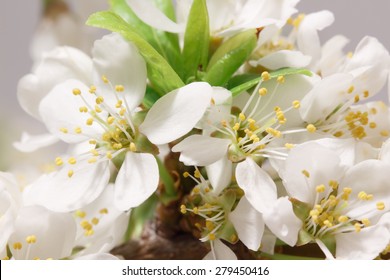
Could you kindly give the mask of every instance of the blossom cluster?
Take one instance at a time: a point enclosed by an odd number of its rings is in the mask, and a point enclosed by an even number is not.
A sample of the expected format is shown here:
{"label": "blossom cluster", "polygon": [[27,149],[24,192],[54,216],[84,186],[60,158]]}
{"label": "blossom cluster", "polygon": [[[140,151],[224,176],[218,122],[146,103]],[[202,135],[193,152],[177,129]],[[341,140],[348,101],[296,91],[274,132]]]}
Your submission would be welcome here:
{"label": "blossom cluster", "polygon": [[[115,32],[95,41],[89,54],[71,46],[59,46],[41,55],[32,72],[20,79],[17,95],[23,109],[46,126],[47,134],[35,136],[25,133],[15,147],[26,153],[62,142],[69,144],[68,152],[53,156],[53,169],[23,183],[10,172],[0,174],[0,257],[18,259],[115,259],[108,252],[124,241],[123,236],[139,222],[146,222],[139,210],[145,205],[177,204],[176,211],[186,222],[190,232],[210,249],[204,259],[236,259],[231,246],[239,242],[261,257],[263,253],[272,258],[277,244],[294,247],[315,243],[327,259],[376,259],[390,252],[390,183],[387,176],[390,169],[390,118],[388,105],[381,101],[369,101],[389,83],[390,54],[376,38],[365,36],[353,52],[344,52],[348,39],[340,34],[321,44],[318,33],[335,21],[332,12],[322,11],[306,15],[297,13],[297,0],[243,0],[237,1],[201,0],[161,1],[111,0],[111,10],[92,14],[87,24]],[[174,167],[167,164],[167,158],[175,161]]]}

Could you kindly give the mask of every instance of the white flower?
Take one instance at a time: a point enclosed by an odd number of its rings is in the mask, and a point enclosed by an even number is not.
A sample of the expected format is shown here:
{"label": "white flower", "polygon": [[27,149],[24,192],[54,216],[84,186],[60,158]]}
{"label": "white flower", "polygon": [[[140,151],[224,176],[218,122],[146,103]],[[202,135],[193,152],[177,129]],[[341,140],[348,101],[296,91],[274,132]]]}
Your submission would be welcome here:
{"label": "white flower", "polygon": [[[302,228],[291,231],[288,235],[297,235],[300,229],[300,244],[304,244],[312,241],[317,243],[328,258],[333,258],[332,254],[337,258],[362,259],[374,259],[386,246],[390,238],[388,229],[383,225],[384,221],[378,221],[383,214],[387,212],[390,201],[390,191],[386,174],[390,167],[387,163],[376,160],[366,160],[352,166],[343,165],[339,155],[330,149],[315,143],[305,143],[294,148],[290,153],[284,168],[280,173],[289,196],[303,224]],[[330,244],[335,244],[336,248],[333,252]]]}

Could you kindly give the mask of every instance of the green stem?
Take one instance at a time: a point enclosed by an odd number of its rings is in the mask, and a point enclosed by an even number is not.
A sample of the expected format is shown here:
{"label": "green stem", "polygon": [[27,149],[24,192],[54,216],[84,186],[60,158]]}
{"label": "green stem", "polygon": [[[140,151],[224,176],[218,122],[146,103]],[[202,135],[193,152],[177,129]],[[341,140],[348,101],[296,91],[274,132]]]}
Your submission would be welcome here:
{"label": "green stem", "polygon": [[275,260],[323,260],[323,258],[303,257],[303,256],[286,255],[284,254],[275,254],[271,255],[271,254],[262,253],[262,257],[263,256],[270,259]]}
{"label": "green stem", "polygon": [[174,185],[174,182],[169,172],[161,160],[161,159],[156,156],[155,157],[158,163],[160,178],[164,185],[164,191],[161,196],[161,201],[165,204],[166,204],[176,199],[177,199],[178,194]]}

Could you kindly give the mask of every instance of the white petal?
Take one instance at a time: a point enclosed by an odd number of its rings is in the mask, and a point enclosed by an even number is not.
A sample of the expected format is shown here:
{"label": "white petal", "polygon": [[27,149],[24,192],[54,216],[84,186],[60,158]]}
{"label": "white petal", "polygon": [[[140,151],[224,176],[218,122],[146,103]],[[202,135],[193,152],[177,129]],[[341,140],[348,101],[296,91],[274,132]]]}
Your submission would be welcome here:
{"label": "white petal", "polygon": [[321,47],[320,40],[318,35],[318,31],[322,30],[332,24],[334,20],[334,15],[330,12],[325,10],[319,12],[313,13],[305,16],[300,25],[298,30],[297,39],[297,44],[299,49],[303,54],[311,56],[313,62],[318,61],[320,57],[321,53]]}
{"label": "white petal", "polygon": [[180,159],[185,165],[189,165],[204,166],[209,165],[223,158],[227,154],[227,150],[228,146],[231,142],[230,140],[200,135],[191,135],[172,148],[172,152],[181,152]]}
{"label": "white petal", "polygon": [[17,150],[24,152],[33,152],[41,148],[46,147],[58,142],[59,141],[58,137],[55,136],[51,134],[30,135],[26,132],[22,132],[21,140],[17,142],[14,142],[13,145]]}
{"label": "white petal", "polygon": [[138,206],[151,196],[156,191],[159,180],[159,172],[156,160],[152,154],[126,152],[125,162],[122,164],[115,182],[115,195],[114,199],[116,207],[120,210],[125,211]]}
{"label": "white petal", "polygon": [[246,158],[246,160],[238,164],[236,170],[236,179],[239,187],[243,189],[245,193],[245,196],[255,209],[261,213],[263,213],[273,206],[277,198],[276,188],[275,184],[268,174],[263,170],[250,158]]}
{"label": "white petal", "polygon": [[359,232],[342,233],[336,235],[336,259],[361,260],[371,260],[378,256],[385,248],[389,241],[390,236],[388,231],[385,227],[381,226],[373,226],[363,229]]}
{"label": "white petal", "polygon": [[258,211],[254,209],[245,197],[243,197],[238,204],[234,210],[229,214],[229,218],[237,232],[239,238],[244,244],[247,247],[251,250],[256,251],[259,249],[261,242],[264,230],[264,221],[262,215]]}
{"label": "white petal", "polygon": [[[85,106],[87,106],[80,96],[74,96],[72,92],[76,88],[81,90],[83,97],[90,106],[94,107],[96,97],[92,95],[88,92],[89,88],[87,86],[76,80],[68,80],[54,88],[42,101],[39,108],[42,119],[50,132],[62,140],[69,143],[76,143],[93,138],[100,137],[104,131],[102,127],[96,122],[95,122],[90,126],[86,124],[87,119],[91,117],[90,114],[84,113],[80,113],[79,108]],[[105,119],[106,112],[99,113],[99,117]],[[81,128],[82,132],[81,134],[76,133],[75,128]],[[69,131],[66,133],[61,132],[61,128],[65,128]]]}
{"label": "white petal", "polygon": [[188,133],[198,122],[204,114],[210,103],[212,91],[212,87],[208,84],[203,82],[195,82],[173,91],[164,96],[157,101],[150,110],[140,127],[140,131],[146,135],[151,142],[158,145],[168,143]]}
{"label": "white petal", "polygon": [[[123,92],[117,92],[118,97],[126,99],[128,110],[133,111],[136,107],[140,105],[145,94],[147,74],[146,73],[146,63],[134,45],[124,40],[119,34],[114,33],[105,36],[100,40],[96,40],[92,51],[94,70],[94,80],[98,90],[97,93],[103,96],[110,106],[114,107],[117,101],[114,93],[116,85],[121,85],[125,88]],[[102,76],[105,76],[110,82],[109,84],[103,83]]]}
{"label": "white petal", "polygon": [[17,91],[17,95],[19,102],[24,110],[31,115],[40,120],[39,109],[39,103],[51,90],[56,85],[70,79],[77,79],[88,85],[92,82],[92,60],[85,54],[77,49],[69,47],[59,47],[48,53],[43,56],[42,60],[32,74],[29,74],[23,77],[19,82]]}
{"label": "white petal", "polygon": [[[46,259],[48,258],[59,259],[70,256],[74,243],[76,232],[76,225],[70,213],[58,213],[52,212],[40,206],[31,206],[22,208],[16,220],[15,231],[10,239],[10,244],[17,242],[23,243],[21,250],[14,250],[12,246],[10,248],[15,259],[31,259],[35,258]],[[32,235],[36,236],[36,243],[28,245],[25,241],[27,237]]]}
{"label": "white petal", "polygon": [[263,234],[263,236],[260,249],[262,252],[273,255],[277,239],[277,237],[267,229],[266,229]]}
{"label": "white petal", "polygon": [[212,246],[214,247],[214,252],[212,251],[207,254],[203,259],[204,260],[237,260],[237,258],[233,251],[221,241],[218,239],[214,240],[216,241],[211,241],[213,242]]}
{"label": "white petal", "polygon": [[[387,210],[390,205],[390,190],[389,186],[388,173],[390,169],[390,165],[384,162],[376,160],[366,160],[348,169],[343,180],[340,182],[340,186],[347,186],[353,189],[349,200],[350,204],[356,204],[346,209],[346,215],[353,218],[368,218],[379,213],[376,211],[374,212],[370,211],[376,209],[376,202],[383,202]],[[373,195],[373,199],[368,201],[361,202],[358,198],[358,194],[362,191]],[[371,212],[371,215],[366,213]],[[364,215],[364,217],[360,216]]]}
{"label": "white petal", "polygon": [[231,161],[227,158],[227,153],[226,155],[221,158],[221,159],[210,165],[206,166],[207,175],[211,185],[213,188],[213,192],[217,195],[219,195],[221,191],[227,187],[231,183],[231,179],[233,174],[233,165]]}
{"label": "white petal", "polygon": [[281,50],[268,55],[256,61],[249,61],[250,65],[254,67],[261,65],[269,69],[274,70],[279,69],[285,67],[300,68],[305,67],[311,62],[311,57],[303,55],[300,51]]}
{"label": "white petal", "polygon": [[141,1],[137,0],[127,0],[127,2],[130,7],[140,19],[149,25],[157,29],[174,33],[183,33],[185,26],[183,25],[179,25],[171,20],[161,11],[153,4],[151,0],[145,0]]}
{"label": "white petal", "polygon": [[340,66],[344,63],[345,57],[343,52],[343,48],[348,44],[349,40],[345,37],[341,35],[336,35],[323,44],[322,50],[321,59],[319,63],[319,70],[321,71],[321,75],[324,77],[328,76],[334,73],[340,72]]}
{"label": "white petal", "polygon": [[[322,184],[326,185],[330,180],[334,180],[338,181],[344,175],[345,167],[341,165],[341,161],[337,153],[332,150],[314,142],[309,142],[297,146],[292,149],[285,163],[285,167],[280,170],[280,176],[282,177],[284,184],[289,196],[310,204],[314,203],[316,194],[315,187]],[[310,173],[310,177],[308,178],[302,173],[304,170]]]}
{"label": "white petal", "polygon": [[381,148],[380,153],[380,160],[381,160],[389,164],[390,164],[390,139],[389,139],[385,142],[384,142]]}
{"label": "white petal", "polygon": [[[96,199],[107,185],[110,176],[109,165],[109,161],[104,161],[100,163],[88,163],[87,160],[80,160],[73,166],[64,166],[60,171],[44,175],[25,190],[23,194],[26,205],[32,205],[34,204],[41,205],[53,211],[60,212],[64,212],[73,211],[82,208]],[[68,172],[73,169],[73,176],[69,177]]]}
{"label": "white petal", "polygon": [[302,227],[302,221],[296,217],[294,213],[293,208],[291,203],[287,197],[282,197],[277,200],[272,207],[268,209],[268,211],[263,214],[264,219],[267,226],[278,238],[286,243],[291,246],[295,245],[297,241],[299,232]]}
{"label": "white petal", "polygon": [[310,123],[314,123],[320,120],[325,120],[339,105],[343,103],[351,96],[347,94],[347,89],[351,86],[352,82],[352,75],[345,73],[339,73],[323,78],[321,81],[314,85],[313,89],[302,99],[301,104],[300,113],[302,117],[306,122]]}

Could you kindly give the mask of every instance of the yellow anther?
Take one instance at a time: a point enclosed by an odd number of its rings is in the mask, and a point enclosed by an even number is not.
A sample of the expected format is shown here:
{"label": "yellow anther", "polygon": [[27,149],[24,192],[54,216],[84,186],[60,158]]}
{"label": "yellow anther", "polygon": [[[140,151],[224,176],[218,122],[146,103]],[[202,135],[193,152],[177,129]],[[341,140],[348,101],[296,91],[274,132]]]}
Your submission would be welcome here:
{"label": "yellow anther", "polygon": [[230,237],[230,241],[233,243],[236,243],[238,240],[238,238],[236,234],[232,234]]}
{"label": "yellow anther", "polygon": [[363,94],[364,98],[368,98],[370,95],[369,91],[367,90],[363,92]]}
{"label": "yellow anther", "polygon": [[210,104],[211,103],[213,105],[217,104],[216,103],[214,98],[211,98]]}
{"label": "yellow anther", "polygon": [[352,193],[352,188],[346,187],[347,188],[343,188],[343,193],[349,195]]}
{"label": "yellow anther", "polygon": [[122,106],[123,102],[122,100],[118,100],[115,106],[116,108],[120,108]]}
{"label": "yellow anther", "polygon": [[14,244],[12,245],[14,250],[21,250],[22,248],[22,244],[19,242],[14,242],[16,243],[12,243]]}
{"label": "yellow anther", "polygon": [[194,177],[196,178],[200,178],[201,176],[201,174],[199,170],[197,168],[194,173]]}
{"label": "yellow anther", "polygon": [[233,130],[238,131],[240,127],[240,124],[239,123],[235,123],[234,127],[233,125]]}
{"label": "yellow anther", "polygon": [[183,175],[184,178],[186,178],[190,176],[189,172],[184,172]]}
{"label": "yellow anther", "polygon": [[321,184],[321,185],[316,186],[316,192],[319,193],[323,193],[324,192],[326,188],[325,185]]}
{"label": "yellow anther", "polygon": [[[118,150],[122,148],[123,147],[121,143],[115,143],[112,145],[113,149]],[[131,144],[130,146],[130,151],[131,149]]]}
{"label": "yellow anther", "polygon": [[79,108],[79,111],[82,113],[87,113],[88,112],[88,108],[84,106],[83,106]]}
{"label": "yellow anther", "polygon": [[187,209],[185,205],[182,204],[180,207],[180,211],[182,214],[186,214],[187,213]]}
{"label": "yellow anther", "polygon": [[271,77],[269,73],[270,72],[264,71],[261,75],[263,81],[267,81],[270,80]]}
{"label": "yellow anther", "polygon": [[300,101],[296,100],[292,102],[292,104],[293,108],[297,109],[300,108],[301,104],[300,105]]}
{"label": "yellow anther", "polygon": [[268,92],[269,91],[265,88],[260,88],[259,91],[258,90],[260,96],[265,96]]}
{"label": "yellow anther", "polygon": [[285,77],[283,76],[278,76],[277,78],[277,82],[281,84],[285,82]]}
{"label": "yellow anther", "polygon": [[122,108],[119,112],[120,115],[123,116],[124,116],[125,112],[126,112],[126,108]]}
{"label": "yellow anther", "polygon": [[362,219],[361,221],[364,225],[366,227],[370,226],[371,224],[370,220],[366,218]]}
{"label": "yellow anther", "polygon": [[338,137],[336,138],[342,137],[344,133],[341,131],[338,131],[332,135],[336,137]]}
{"label": "yellow anther", "polygon": [[336,189],[337,189],[339,185],[337,181],[331,180],[330,179],[329,183],[328,183],[331,188],[335,190]]}
{"label": "yellow anther", "polygon": [[68,177],[70,178],[74,175],[74,171],[73,170],[69,170],[68,173]]}
{"label": "yellow anther", "polygon": [[102,214],[108,214],[108,209],[107,208],[103,208],[99,210],[99,213]]}
{"label": "yellow anther", "polygon": [[329,228],[333,226],[333,225],[329,220],[325,220],[323,223],[325,226]]}
{"label": "yellow anther", "polygon": [[87,229],[84,233],[85,236],[92,236],[94,234],[94,230],[92,229],[88,230]]}
{"label": "yellow anther", "polygon": [[194,207],[193,210],[194,215],[195,214],[199,214],[199,210],[198,207]]}
{"label": "yellow anther", "polygon": [[116,85],[115,87],[115,91],[119,92],[123,92],[125,89],[123,85]]}
{"label": "yellow anther", "polygon": [[358,223],[356,223],[354,224],[355,232],[359,233],[361,230],[361,225]]}
{"label": "yellow anther", "polygon": [[66,128],[60,128],[60,131],[65,134],[68,133],[68,129]]}
{"label": "yellow anther", "polygon": [[281,111],[281,107],[277,106],[275,106],[274,109],[275,112],[277,112]]}
{"label": "yellow anther", "polygon": [[349,220],[348,217],[343,215],[344,216],[340,216],[338,219],[338,222],[343,223],[349,222],[347,221]]}
{"label": "yellow anther", "polygon": [[209,187],[207,187],[203,190],[207,193],[211,191]]}
{"label": "yellow anther", "polygon": [[374,195],[373,197],[373,194],[368,194],[366,198],[367,201],[368,199],[368,201],[373,199]]}
{"label": "yellow anther", "polygon": [[93,124],[94,120],[93,118],[89,118],[86,120],[86,124],[90,126]]}
{"label": "yellow anther", "polygon": [[308,178],[310,178],[310,174],[307,170],[303,170],[301,171],[304,176]]}
{"label": "yellow anther", "polygon": [[210,241],[214,241],[216,238],[215,234],[214,233],[210,233],[208,234],[208,238]]}
{"label": "yellow anther", "polygon": [[192,192],[195,194],[199,194],[200,192],[200,188],[197,186],[193,188]]}
{"label": "yellow anther", "polygon": [[274,129],[270,127],[266,129],[266,132],[277,138],[280,138],[282,135],[281,131]]}
{"label": "yellow anther", "polygon": [[376,208],[381,211],[385,209],[385,205],[384,202],[379,202],[376,204]]}
{"label": "yellow anther", "polygon": [[103,75],[102,77],[102,81],[107,84],[109,83],[109,81],[106,76]]}
{"label": "yellow anther", "polygon": [[80,225],[83,229],[88,230],[92,229],[92,225],[88,222],[90,221],[84,220],[80,222]]}
{"label": "yellow anther", "polygon": [[301,23],[303,20],[305,16],[305,14],[299,14],[297,18],[293,20],[293,21],[292,25],[296,28],[298,28]]}
{"label": "yellow anther", "polygon": [[82,131],[81,127],[76,127],[74,130],[75,133],[77,134],[81,134],[82,132]]}
{"label": "yellow anther", "polygon": [[89,93],[93,94],[96,93],[97,88],[95,87],[97,86],[92,86],[94,85],[90,86],[89,91]]}
{"label": "yellow anther", "polygon": [[74,157],[70,157],[68,160],[68,163],[73,165],[74,164],[78,163],[77,162],[75,158]]}
{"label": "yellow anther", "polygon": [[111,152],[107,152],[106,155],[106,156],[108,159],[112,159],[113,157]]}
{"label": "yellow anther", "polygon": [[313,216],[317,216],[321,213],[317,210],[314,210],[314,209],[310,211],[309,214],[309,215],[313,217]]}
{"label": "yellow anther", "polygon": [[96,113],[101,113],[103,110],[97,105],[95,105],[95,109]]}
{"label": "yellow anther", "polygon": [[389,135],[389,131],[385,130],[382,130],[380,133],[380,135],[384,137],[388,137]]}
{"label": "yellow anther", "polygon": [[37,239],[35,235],[31,235],[26,237],[26,241],[28,244],[32,244],[36,243]]}
{"label": "yellow anther", "polygon": [[107,123],[110,125],[114,123],[115,119],[113,116],[109,116],[107,119]]}
{"label": "yellow anther", "polygon": [[93,225],[97,225],[99,223],[99,219],[95,217],[93,218],[92,218],[91,222]]}
{"label": "yellow anther", "polygon": [[86,216],[86,212],[79,210],[78,209],[75,213],[76,216],[80,218],[84,218]]}
{"label": "yellow anther", "polygon": [[290,25],[293,25],[293,20],[294,22],[293,17],[292,19],[291,17],[287,19],[286,23]]}
{"label": "yellow anther", "polygon": [[286,143],[284,146],[286,147],[284,148],[291,149],[295,147],[295,145],[290,143]]}
{"label": "yellow anther", "polygon": [[81,95],[81,90],[77,88],[76,88],[74,89],[73,89],[72,93],[74,94],[72,95],[78,96],[76,95]]}
{"label": "yellow anther", "polygon": [[240,121],[245,121],[246,117],[243,113],[240,113],[239,116]]}
{"label": "yellow anther", "polygon": [[354,99],[354,103],[358,103],[360,100],[360,99],[359,95],[355,95]]}
{"label": "yellow anther", "polygon": [[93,158],[88,159],[88,163],[93,164],[91,163],[96,163],[97,162],[97,158],[95,157],[91,157]]}
{"label": "yellow anther", "polygon": [[353,86],[351,86],[349,87],[347,92],[349,93],[347,94],[351,94],[355,89],[355,87]]}
{"label": "yellow anther", "polygon": [[61,166],[63,163],[63,161],[61,157],[57,157],[55,160],[55,164],[58,166]]}
{"label": "yellow anther", "polygon": [[89,140],[89,144],[94,145],[98,144],[97,143],[97,141],[95,140]]}
{"label": "yellow anther", "polygon": [[95,101],[97,104],[102,104],[104,102],[104,98],[102,96],[98,96]]}
{"label": "yellow anther", "polygon": [[130,143],[129,147],[130,151],[135,152],[137,151],[137,147],[136,147],[135,143],[131,142],[133,143]]}
{"label": "yellow anther", "polygon": [[317,132],[316,131],[317,129],[316,128],[313,124],[309,124],[308,126],[307,124],[306,130],[311,133]]}
{"label": "yellow anther", "polygon": [[215,227],[214,223],[210,221],[207,220],[206,223],[206,228],[210,231],[212,231]]}
{"label": "yellow anther", "polygon": [[377,126],[378,125],[374,122],[371,122],[370,121],[369,126],[371,129],[375,129]]}
{"label": "yellow anther", "polygon": [[358,193],[358,198],[361,200],[367,200],[367,193],[363,191],[362,191]]}

